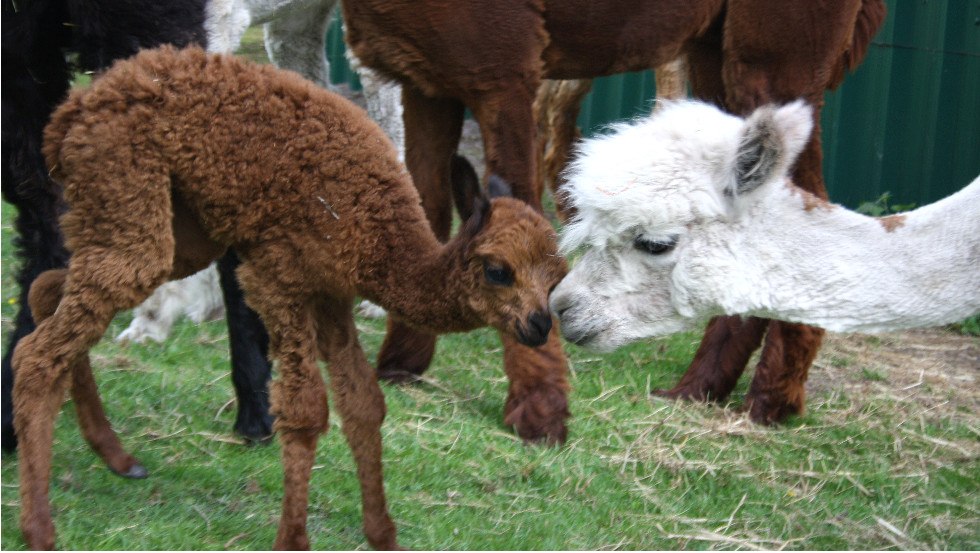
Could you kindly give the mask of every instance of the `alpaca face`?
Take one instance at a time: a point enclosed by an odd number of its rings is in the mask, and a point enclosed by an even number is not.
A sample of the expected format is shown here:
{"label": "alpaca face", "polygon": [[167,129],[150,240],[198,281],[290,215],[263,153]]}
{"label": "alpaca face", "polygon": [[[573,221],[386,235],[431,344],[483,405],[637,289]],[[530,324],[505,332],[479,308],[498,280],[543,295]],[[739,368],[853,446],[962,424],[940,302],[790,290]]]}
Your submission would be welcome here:
{"label": "alpaca face", "polygon": [[561,244],[565,253],[584,248],[581,258],[553,293],[550,305],[561,320],[563,333],[568,340],[586,347],[607,351],[640,338],[681,331],[718,312],[718,298],[740,273],[732,248],[732,228],[738,226],[746,197],[761,185],[781,180],[810,135],[811,110],[799,102],[779,109],[762,108],[746,121],[724,113],[711,105],[680,101],[647,120],[617,127],[613,134],[584,142],[563,190],[578,212],[575,219],[565,229]]}
{"label": "alpaca face", "polygon": [[522,202],[508,198],[497,198],[493,202],[488,221],[470,246],[468,277],[474,285],[470,288],[477,291],[468,298],[470,308],[487,323],[501,331],[513,336],[522,344],[533,347],[542,345],[547,339],[552,323],[548,300],[549,294],[567,272],[565,261],[557,254],[557,235],[547,221]]}

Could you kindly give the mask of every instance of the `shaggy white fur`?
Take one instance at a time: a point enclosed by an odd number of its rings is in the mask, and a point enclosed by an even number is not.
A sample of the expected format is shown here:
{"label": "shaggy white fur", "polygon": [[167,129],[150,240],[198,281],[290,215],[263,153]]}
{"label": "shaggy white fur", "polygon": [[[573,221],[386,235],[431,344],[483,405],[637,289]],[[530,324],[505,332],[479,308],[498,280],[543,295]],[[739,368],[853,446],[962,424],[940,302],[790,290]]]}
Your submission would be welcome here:
{"label": "shaggy white fur", "polygon": [[637,339],[683,330],[718,314],[743,314],[805,323],[835,331],[874,332],[955,322],[980,311],[980,178],[953,196],[908,213],[879,219],[864,216],[816,198],[791,185],[788,172],[811,132],[812,109],[799,102],[782,107],[762,107],[745,120],[725,113],[712,106],[695,102],[676,102],[651,118],[616,127],[610,135],[584,142],[564,190],[579,214],[563,233],[564,252],[585,248],[584,255],[553,293],[551,302],[567,340],[604,351]]}
{"label": "shaggy white fur", "polygon": [[142,343],[148,340],[163,342],[168,336],[173,325],[179,317],[186,316],[196,324],[220,318],[224,315],[224,305],[219,284],[219,275],[214,265],[182,280],[168,282],[160,286],[154,294],[134,310],[130,326],[116,337],[117,342],[130,342]]}

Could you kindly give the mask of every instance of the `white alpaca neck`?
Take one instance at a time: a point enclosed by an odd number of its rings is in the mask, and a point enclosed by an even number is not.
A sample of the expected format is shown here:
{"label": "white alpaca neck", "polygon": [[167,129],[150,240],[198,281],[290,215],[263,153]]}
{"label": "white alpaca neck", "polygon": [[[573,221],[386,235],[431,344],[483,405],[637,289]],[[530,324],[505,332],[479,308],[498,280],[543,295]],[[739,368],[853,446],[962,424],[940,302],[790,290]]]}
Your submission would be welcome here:
{"label": "white alpaca neck", "polygon": [[767,187],[736,224],[719,225],[719,234],[713,233],[730,258],[722,263],[734,262],[748,278],[736,286],[709,287],[722,296],[711,299],[727,313],[740,313],[807,323],[835,331],[879,332],[911,327],[932,326],[958,321],[980,312],[980,177],[955,195],[911,212],[883,220],[865,216],[831,204],[816,205],[816,200],[789,186]]}

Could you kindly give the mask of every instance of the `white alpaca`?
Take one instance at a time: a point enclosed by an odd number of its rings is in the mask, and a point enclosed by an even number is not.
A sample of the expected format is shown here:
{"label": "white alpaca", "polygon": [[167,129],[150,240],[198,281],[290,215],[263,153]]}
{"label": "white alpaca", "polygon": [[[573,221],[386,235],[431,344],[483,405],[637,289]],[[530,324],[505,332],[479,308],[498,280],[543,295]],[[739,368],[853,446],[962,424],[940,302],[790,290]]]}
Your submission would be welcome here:
{"label": "white alpaca", "polygon": [[[206,8],[205,30],[208,36],[208,50],[215,52],[232,52],[238,49],[241,39],[248,27],[254,24],[263,24],[266,51],[271,61],[279,67],[295,71],[321,86],[329,88],[329,66],[326,56],[326,30],[338,0],[210,0]],[[162,342],[169,336],[172,326],[181,316],[186,315],[196,323],[222,316],[224,309],[216,266],[212,266],[185,279],[161,285],[148,300],[134,310],[131,325],[116,337],[116,341],[131,341],[140,343],[150,340]],[[372,70],[362,67],[349,53],[349,58],[363,85],[368,114],[387,132],[395,144],[400,160],[404,160],[404,138],[400,85],[382,80]],[[373,317],[385,316],[384,310],[365,301],[359,308],[360,313]]]}
{"label": "white alpaca", "polygon": [[584,246],[585,254],[552,294],[551,304],[568,341],[607,351],[636,339],[683,330],[718,314],[742,314],[804,323],[836,331],[875,332],[956,322],[980,312],[980,177],[951,197],[908,213],[882,218],[864,216],[821,200],[793,186],[787,173],[812,132],[812,109],[800,102],[778,108],[766,105],[744,120],[702,103],[678,101],[651,118],[617,127],[612,135],[586,141],[563,189],[579,214],[564,231],[563,246],[565,253]]}

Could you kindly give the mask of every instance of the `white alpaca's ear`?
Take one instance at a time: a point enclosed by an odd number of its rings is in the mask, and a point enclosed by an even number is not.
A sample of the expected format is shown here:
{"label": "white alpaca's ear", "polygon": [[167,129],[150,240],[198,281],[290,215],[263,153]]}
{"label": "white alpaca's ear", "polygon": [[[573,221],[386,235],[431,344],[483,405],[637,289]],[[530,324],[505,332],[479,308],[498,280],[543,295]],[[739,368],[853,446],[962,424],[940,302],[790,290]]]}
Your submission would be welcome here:
{"label": "white alpaca's ear", "polygon": [[725,190],[726,195],[737,196],[753,191],[761,185],[789,171],[798,156],[808,142],[813,125],[812,107],[799,100],[778,108],[772,105],[760,107],[749,116],[742,128],[735,163],[735,180],[733,185]]}

